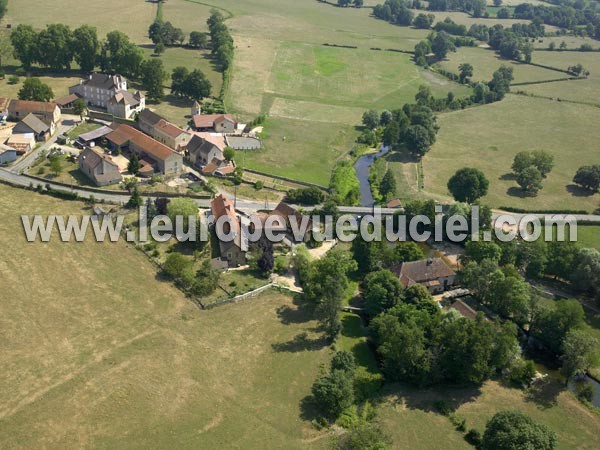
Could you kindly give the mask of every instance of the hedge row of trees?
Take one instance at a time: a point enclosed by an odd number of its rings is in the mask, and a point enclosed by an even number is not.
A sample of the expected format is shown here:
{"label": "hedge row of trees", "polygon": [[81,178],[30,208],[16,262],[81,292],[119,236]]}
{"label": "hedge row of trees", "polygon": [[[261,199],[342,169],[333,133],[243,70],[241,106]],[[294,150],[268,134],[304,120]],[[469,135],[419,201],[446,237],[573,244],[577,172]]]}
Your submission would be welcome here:
{"label": "hedge row of trees", "polygon": [[232,63],[234,50],[233,39],[230,34],[228,28],[225,24],[223,15],[217,10],[213,10],[207,22],[211,39],[210,44],[212,53],[224,72],[226,71]]}

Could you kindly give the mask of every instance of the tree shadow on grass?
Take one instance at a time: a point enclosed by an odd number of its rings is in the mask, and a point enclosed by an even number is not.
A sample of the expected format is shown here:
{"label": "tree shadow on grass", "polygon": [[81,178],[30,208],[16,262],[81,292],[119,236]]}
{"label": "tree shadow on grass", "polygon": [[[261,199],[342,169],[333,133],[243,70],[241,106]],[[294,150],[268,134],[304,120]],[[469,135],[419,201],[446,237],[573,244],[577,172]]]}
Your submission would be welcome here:
{"label": "tree shadow on grass", "polygon": [[292,340],[285,342],[272,344],[273,349],[278,352],[288,352],[293,353],[305,351],[317,351],[328,345],[328,340],[324,337],[320,337],[312,339],[308,337],[308,333],[304,332],[295,336]]}
{"label": "tree shadow on grass", "polygon": [[306,421],[312,421],[322,416],[320,414],[314,398],[312,395],[305,396],[300,402],[300,418]]}
{"label": "tree shadow on grass", "polygon": [[305,301],[298,295],[297,295],[292,298],[292,302],[294,306],[284,305],[277,309],[277,315],[281,322],[286,325],[292,324],[305,323],[312,319],[314,308],[309,302]]}
{"label": "tree shadow on grass", "polygon": [[516,180],[516,176],[514,173],[510,172],[508,173],[506,173],[500,176],[499,179],[505,181],[512,181]]}
{"label": "tree shadow on grass", "polygon": [[596,194],[597,193],[586,189],[574,184],[570,184],[566,186],[566,190],[572,195],[576,197],[590,197]]}
{"label": "tree shadow on grass", "polygon": [[535,198],[537,194],[528,193],[530,192],[525,191],[519,187],[514,186],[507,189],[507,193],[509,196],[523,198]]}
{"label": "tree shadow on grass", "polygon": [[535,403],[542,409],[547,409],[556,406],[558,397],[561,392],[564,391],[565,387],[548,375],[546,378],[536,381],[528,390],[525,397],[526,401]]}
{"label": "tree shadow on grass", "polygon": [[407,384],[401,383],[396,383],[384,388],[384,392],[393,398],[393,403],[406,408],[442,414],[447,414],[456,410],[464,404],[468,403],[475,402],[481,393],[481,386],[477,385],[473,386],[440,386],[428,388],[417,388]]}

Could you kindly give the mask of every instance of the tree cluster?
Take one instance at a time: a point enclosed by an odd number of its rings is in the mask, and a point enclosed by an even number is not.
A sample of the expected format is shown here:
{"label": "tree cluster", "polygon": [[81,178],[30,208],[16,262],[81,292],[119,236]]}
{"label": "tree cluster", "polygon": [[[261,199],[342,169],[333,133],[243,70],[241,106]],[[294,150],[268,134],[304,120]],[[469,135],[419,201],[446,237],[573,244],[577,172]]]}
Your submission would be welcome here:
{"label": "tree cluster", "polygon": [[186,67],[180,66],[173,69],[171,76],[171,93],[177,96],[197,101],[210,96],[212,87],[210,82],[204,73],[197,68],[190,72]]}
{"label": "tree cluster", "polygon": [[341,330],[340,311],[345,294],[349,284],[348,274],[356,269],[356,263],[348,252],[337,250],[332,250],[319,260],[311,262],[305,257],[295,258],[294,264],[298,271],[300,280],[306,297],[316,304],[316,314],[328,338],[335,339]]}
{"label": "tree cluster", "polygon": [[310,205],[310,206],[319,204],[323,202],[325,198],[325,195],[321,189],[314,187],[307,187],[305,188],[292,189],[287,192],[286,199],[289,203],[297,204],[302,205]]}
{"label": "tree cluster", "polygon": [[438,99],[434,99],[428,87],[421,86],[419,92],[416,96],[417,104],[405,104],[402,109],[395,110],[390,112],[386,111],[379,117],[376,111],[372,110],[366,112],[363,116],[363,124],[369,129],[381,127],[384,146],[403,147],[411,153],[418,157],[422,157],[435,142],[438,128],[431,106],[438,106]]}
{"label": "tree cluster", "polygon": [[353,386],[356,364],[352,354],[345,351],[340,351],[335,353],[330,364],[329,372],[316,380],[312,387],[312,393],[314,401],[321,412],[329,419],[337,419],[342,412],[353,404],[355,399]]}
{"label": "tree cluster", "polygon": [[73,60],[85,71],[91,71],[97,63],[98,52],[100,47],[95,28],[85,25],[73,30],[69,26],[62,24],[48,24],[45,29],[38,32],[29,25],[20,24],[11,31],[10,40],[13,47],[13,53],[15,58],[20,60],[25,68],[29,68],[35,63],[56,70],[70,69]]}
{"label": "tree cluster", "polygon": [[502,370],[510,367],[518,352],[518,345],[515,326],[486,321],[481,313],[474,321],[451,313],[444,314],[437,308],[421,308],[417,305],[402,303],[373,318],[371,326],[378,352],[382,359],[383,370],[388,380],[405,381],[421,386],[443,383],[479,383]]}
{"label": "tree cluster", "polygon": [[556,5],[548,6],[523,3],[516,6],[514,12],[514,18],[519,19],[527,19],[538,23],[542,23],[555,26],[572,31],[577,34],[585,34],[593,38],[600,40],[600,14],[591,9],[586,9],[586,2],[575,2],[570,5]]}
{"label": "tree cluster", "polygon": [[149,37],[155,45],[162,44],[166,46],[182,45],[185,40],[185,35],[182,29],[174,27],[169,20],[165,22],[159,19],[157,19],[150,25],[148,33]]}
{"label": "tree cluster", "polygon": [[554,166],[554,157],[550,154],[542,150],[537,150],[532,152],[523,151],[518,153],[515,157],[512,166],[513,173],[515,174],[517,182],[524,191],[534,196],[542,187],[542,181],[551,171]]}

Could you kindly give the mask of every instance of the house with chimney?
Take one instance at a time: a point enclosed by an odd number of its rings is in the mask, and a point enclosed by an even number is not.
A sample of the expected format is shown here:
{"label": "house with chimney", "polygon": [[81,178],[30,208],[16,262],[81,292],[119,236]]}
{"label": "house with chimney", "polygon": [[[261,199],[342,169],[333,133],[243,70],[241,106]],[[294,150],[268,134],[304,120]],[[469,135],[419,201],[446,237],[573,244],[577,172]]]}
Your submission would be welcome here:
{"label": "house with chimney", "polygon": [[81,153],[78,158],[78,169],[89,178],[92,182],[98,186],[104,186],[119,183],[121,180],[121,174],[118,165],[114,162],[110,156],[99,152],[87,146]]}
{"label": "house with chimney", "polygon": [[180,173],[183,169],[183,156],[170,148],[138,130],[128,125],[122,124],[113,124],[111,133],[104,135],[114,153],[121,151],[127,154],[131,154],[135,153],[139,158],[141,166],[140,175],[145,176],[151,176],[155,173],[159,173],[167,176],[174,176]]}
{"label": "house with chimney", "polygon": [[88,106],[99,108],[105,110],[109,113],[118,117],[131,118],[135,113],[139,112],[145,108],[145,97],[140,91],[130,92],[127,89],[127,81],[122,75],[112,75],[100,73],[91,73],[87,79],[80,80],[79,84],[73,86],[69,88],[69,94],[74,94],[83,99]]}
{"label": "house with chimney", "polygon": [[190,134],[149,109],[145,109],[138,115],[138,125],[139,129],[152,137],[156,140],[166,145],[176,151],[181,152],[185,151],[189,142],[192,137]]}
{"label": "house with chimney", "polygon": [[240,219],[231,200],[221,194],[211,200],[211,208],[212,222],[213,226],[223,226],[223,236],[231,236],[233,239],[223,240],[219,240],[220,257],[226,259],[230,267],[240,266],[246,264],[246,255],[248,251],[248,238],[244,235]]}
{"label": "house with chimney", "polygon": [[213,132],[225,134],[231,134],[236,132],[237,130],[238,123],[234,116],[230,114],[197,114],[192,116],[193,127],[195,131],[206,132]]}
{"label": "house with chimney", "polygon": [[202,137],[198,135],[194,135],[187,145],[187,149],[190,161],[194,167],[201,169],[208,164],[214,161],[224,161],[224,156],[223,151],[225,147],[225,143],[222,138],[206,135]]}
{"label": "house with chimney", "polygon": [[402,263],[395,271],[400,280],[401,284],[406,288],[416,284],[420,284],[424,286],[433,294],[438,294],[447,290],[455,284],[456,276],[456,272],[440,257]]}

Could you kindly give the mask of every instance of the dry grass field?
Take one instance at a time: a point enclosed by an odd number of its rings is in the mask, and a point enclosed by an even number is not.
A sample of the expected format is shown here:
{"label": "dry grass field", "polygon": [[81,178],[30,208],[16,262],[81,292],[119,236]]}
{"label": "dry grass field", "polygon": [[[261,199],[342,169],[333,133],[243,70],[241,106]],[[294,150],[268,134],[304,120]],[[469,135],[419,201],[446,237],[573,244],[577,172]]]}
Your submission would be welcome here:
{"label": "dry grass field", "polygon": [[16,0],[9,3],[7,16],[3,19],[3,23],[10,23],[13,27],[19,24],[28,24],[37,29],[45,28],[46,24],[55,23],[63,23],[72,27],[76,27],[86,24],[96,27],[100,38],[104,37],[109,31],[118,30],[127,34],[134,43],[145,44],[150,42],[147,33],[148,27],[154,19],[156,12],[156,4],[149,1],[138,0],[125,2],[117,0],[107,0],[100,2],[95,2],[75,0],[61,0],[57,2],[41,2],[37,0]]}
{"label": "dry grass field", "polygon": [[[461,167],[475,167],[483,170],[490,181],[490,189],[483,201],[493,207],[512,206],[533,210],[546,209],[584,209],[591,212],[598,208],[599,195],[588,196],[572,185],[572,179],[579,166],[597,163],[600,130],[596,125],[600,119],[600,110],[595,107],[513,95],[508,95],[502,102],[450,113],[442,114],[438,119],[441,126],[436,143],[423,160],[425,183],[425,190],[437,195],[449,195],[445,183]],[[524,197],[520,189],[510,174],[513,156],[520,151],[542,149],[554,155],[555,167],[543,184],[543,188],[536,197]]]}
{"label": "dry grass field", "polygon": [[323,347],[306,307],[275,291],[249,301],[201,312],[168,282],[163,281],[143,255],[125,243],[101,244],[87,241],[82,243],[26,243],[20,224],[19,214],[78,214],[85,212],[83,203],[67,202],[0,185],[0,207],[4,213],[0,226],[0,261],[2,300],[0,304],[0,340],[2,344],[0,384],[0,447],[6,449],[57,448],[286,448],[290,449],[323,448],[329,437],[315,431],[303,417],[311,412],[300,406],[329,351]]}
{"label": "dry grass field", "polygon": [[580,63],[590,72],[590,76],[586,80],[569,81],[523,86],[517,88],[531,94],[573,101],[591,103],[600,105],[600,54],[595,52],[534,52],[534,62],[559,67],[565,69],[570,66]]}

